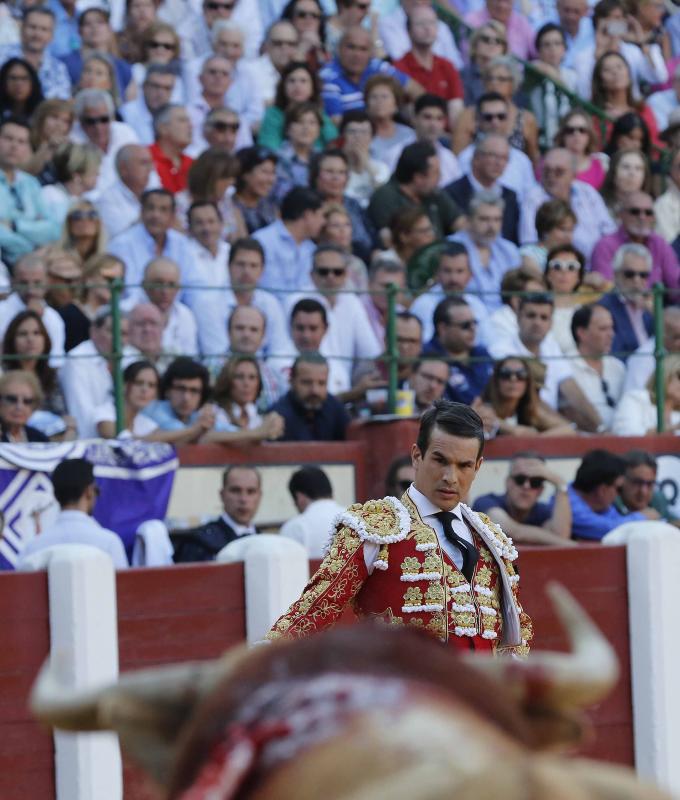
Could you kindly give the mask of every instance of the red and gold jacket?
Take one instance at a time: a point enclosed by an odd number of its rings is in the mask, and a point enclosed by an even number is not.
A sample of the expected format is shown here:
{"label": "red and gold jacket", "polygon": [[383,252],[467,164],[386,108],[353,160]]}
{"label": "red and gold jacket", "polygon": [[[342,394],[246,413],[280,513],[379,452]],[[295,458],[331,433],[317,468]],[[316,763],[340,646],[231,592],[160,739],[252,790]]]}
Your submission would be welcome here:
{"label": "red and gold jacket", "polygon": [[[459,648],[494,651],[504,649],[523,656],[528,653],[532,632],[531,620],[523,611],[519,601],[519,578],[513,566],[517,553],[510,538],[485,515],[476,513],[461,503],[463,516],[472,530],[480,555],[470,583],[441,547],[436,532],[424,522],[410,496],[406,492],[400,500],[391,497],[352,506],[336,519],[324,559],[300,597],[276,623],[266,638],[301,637],[334,624],[350,604],[358,616],[378,618],[392,624],[406,624],[421,627],[441,640]],[[364,557],[364,544],[379,548],[370,575]]]}

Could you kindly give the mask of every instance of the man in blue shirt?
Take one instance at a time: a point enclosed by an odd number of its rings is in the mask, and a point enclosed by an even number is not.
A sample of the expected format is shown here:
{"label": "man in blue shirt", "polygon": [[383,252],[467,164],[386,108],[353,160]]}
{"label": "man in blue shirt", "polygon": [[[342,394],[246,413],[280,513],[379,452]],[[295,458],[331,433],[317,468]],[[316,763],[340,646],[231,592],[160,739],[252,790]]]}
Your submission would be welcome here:
{"label": "man in blue shirt", "polygon": [[567,489],[572,512],[572,538],[584,540],[599,541],[609,532],[625,522],[643,521],[653,517],[645,512],[635,512],[624,514],[617,510],[615,502],[623,485],[626,468],[626,463],[623,458],[606,450],[596,449],[586,453],[577,471],[574,481]]}
{"label": "man in blue shirt", "polygon": [[442,355],[450,366],[450,373],[445,398],[458,402],[470,404],[481,395],[491,375],[493,361],[486,348],[474,344],[477,328],[477,321],[472,310],[466,301],[459,297],[452,296],[442,300],[435,309],[433,320],[435,335],[423,348],[423,355]]}

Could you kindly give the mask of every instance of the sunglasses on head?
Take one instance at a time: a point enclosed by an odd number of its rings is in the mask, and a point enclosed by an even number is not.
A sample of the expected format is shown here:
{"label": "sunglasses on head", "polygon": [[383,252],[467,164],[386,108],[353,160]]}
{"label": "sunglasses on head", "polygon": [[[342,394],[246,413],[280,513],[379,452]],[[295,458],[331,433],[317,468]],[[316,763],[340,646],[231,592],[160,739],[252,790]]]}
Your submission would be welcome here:
{"label": "sunglasses on head", "polygon": [[72,212],[68,215],[68,219],[72,221],[93,220],[97,220],[99,217],[97,210],[77,210]]}
{"label": "sunglasses on head", "polygon": [[548,264],[548,268],[560,271],[576,272],[580,271],[581,265],[577,260],[571,260],[565,261],[558,259],[552,259]]}
{"label": "sunglasses on head", "polygon": [[501,121],[505,121],[507,118],[507,112],[499,112],[497,113],[485,112],[480,115],[485,122],[489,123],[495,120]]}
{"label": "sunglasses on head", "polygon": [[524,369],[518,369],[514,370],[509,368],[505,368],[500,369],[498,373],[498,378],[501,380],[510,380],[514,378],[520,381],[526,381],[528,377],[527,371]]}
{"label": "sunglasses on head", "polygon": [[542,489],[544,485],[544,479],[540,477],[531,477],[524,474],[518,474],[510,476],[515,484],[520,487],[525,487],[528,485],[530,488],[535,490]]}
{"label": "sunglasses on head", "polygon": [[173,51],[175,49],[175,45],[171,43],[161,42],[153,40],[147,43],[147,47],[152,48],[160,49],[164,49],[169,51]]}
{"label": "sunglasses on head", "polygon": [[321,18],[321,14],[319,12],[306,10],[299,10],[295,12],[295,17],[302,19],[310,18],[318,20]]}
{"label": "sunglasses on head", "polygon": [[1,396],[2,401],[10,405],[22,405],[27,407],[31,407],[35,404],[35,399],[33,398],[20,397],[20,396],[13,394],[6,394]]}
{"label": "sunglasses on head", "polygon": [[334,268],[316,267],[315,272],[321,277],[328,277],[331,275],[338,278],[346,274],[346,268]]}
{"label": "sunglasses on head", "polygon": [[651,208],[646,208],[633,207],[625,209],[627,210],[625,212],[637,217],[646,216],[650,218],[654,216],[654,210]]}
{"label": "sunglasses on head", "polygon": [[650,273],[649,271],[639,271],[628,269],[622,271],[623,277],[629,280],[639,278],[645,280],[645,281],[649,279]]}
{"label": "sunglasses on head", "polygon": [[83,117],[81,121],[82,125],[87,126],[93,126],[97,124],[110,124],[111,120],[109,116],[100,116],[96,117]]}

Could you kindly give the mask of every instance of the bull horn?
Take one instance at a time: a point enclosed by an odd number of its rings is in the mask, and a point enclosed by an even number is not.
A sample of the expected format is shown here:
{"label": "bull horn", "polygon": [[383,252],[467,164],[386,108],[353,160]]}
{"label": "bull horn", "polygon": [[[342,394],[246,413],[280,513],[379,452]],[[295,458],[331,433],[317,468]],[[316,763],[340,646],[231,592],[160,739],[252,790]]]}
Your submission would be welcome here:
{"label": "bull horn", "polygon": [[537,707],[557,709],[572,709],[591,705],[602,699],[615,684],[619,674],[618,660],[612,647],[601,632],[566,588],[556,582],[551,582],[545,587],[570,642],[571,653],[549,652],[532,652],[526,660],[512,659],[490,659],[477,656],[465,656],[473,665],[512,688],[520,701]]}

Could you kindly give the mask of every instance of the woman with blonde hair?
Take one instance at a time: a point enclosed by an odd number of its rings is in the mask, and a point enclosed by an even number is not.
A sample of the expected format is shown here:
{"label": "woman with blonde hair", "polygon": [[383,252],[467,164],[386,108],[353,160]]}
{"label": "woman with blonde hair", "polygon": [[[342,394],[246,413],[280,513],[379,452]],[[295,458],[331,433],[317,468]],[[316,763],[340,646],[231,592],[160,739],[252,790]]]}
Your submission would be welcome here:
{"label": "woman with blonde hair", "polygon": [[60,242],[63,249],[74,249],[80,256],[84,262],[91,256],[104,253],[106,244],[106,233],[96,208],[90,201],[81,199],[68,211],[65,219]]}
{"label": "woman with blonde hair", "polygon": [[506,28],[502,23],[496,20],[491,19],[472,32],[469,41],[469,57],[470,63],[463,67],[460,73],[461,79],[464,89],[464,106],[473,106],[485,91],[482,77],[482,73],[491,60],[508,52],[508,45]]}
{"label": "woman with blonde hair", "polygon": [[324,206],[323,212],[325,223],[319,235],[319,244],[332,244],[342,248],[346,253],[348,260],[348,276],[345,288],[365,292],[368,288],[368,272],[365,263],[357,256],[352,253],[352,235],[353,231],[351,218],[346,208],[341,203],[331,203]]}
{"label": "woman with blonde hair", "polygon": [[57,150],[69,140],[69,134],[75,120],[75,115],[72,103],[66,100],[58,99],[50,99],[44,101],[38,106],[33,115],[31,127],[31,145],[33,149],[33,153],[24,167],[26,171],[37,177],[43,185],[53,183],[55,179],[51,169],[51,162]]}
{"label": "woman with blonde hair", "polygon": [[157,20],[144,31],[141,59],[132,65],[132,76],[138,86],[143,86],[148,67],[152,64],[159,64],[168,67],[176,76],[175,84],[170,100],[175,103],[184,103],[184,87],[182,76],[180,45],[180,39],[172,26]]}
{"label": "woman with blonde hair", "polygon": [[[656,374],[652,373],[644,389],[628,390],[620,400],[612,422],[612,434],[620,436],[647,436],[657,432],[657,403]],[[669,433],[680,434],[680,356],[672,355],[665,358],[663,364],[664,418],[664,432]]]}
{"label": "woman with blonde hair", "polygon": [[90,144],[82,144],[71,142],[65,142],[55,153],[51,163],[56,182],[43,187],[41,191],[43,198],[49,206],[53,216],[63,223],[70,207],[77,203],[85,192],[91,191],[96,185],[102,158],[100,151]]}

